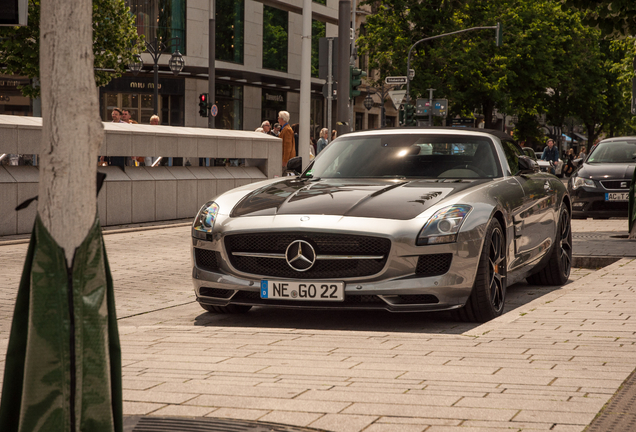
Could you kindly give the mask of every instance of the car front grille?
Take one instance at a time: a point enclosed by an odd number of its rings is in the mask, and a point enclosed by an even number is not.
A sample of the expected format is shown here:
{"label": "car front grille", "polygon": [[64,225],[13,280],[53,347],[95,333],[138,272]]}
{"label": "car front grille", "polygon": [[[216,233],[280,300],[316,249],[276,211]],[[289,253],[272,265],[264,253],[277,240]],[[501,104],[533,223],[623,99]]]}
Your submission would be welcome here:
{"label": "car front grille", "polygon": [[615,202],[597,201],[593,201],[590,206],[588,210],[591,211],[624,211],[626,217],[628,210],[628,201]]}
{"label": "car front grille", "polygon": [[[224,242],[229,259],[233,267],[242,272],[261,276],[300,279],[325,279],[369,276],[379,273],[385,266],[391,246],[391,240],[383,238],[353,235],[331,234],[293,233],[248,234],[230,235],[225,237]],[[302,272],[294,269],[288,265],[284,255],[289,245],[296,240],[303,240],[311,244],[315,251],[316,255],[337,255],[342,259],[318,259],[309,270]],[[238,256],[233,253],[279,254],[278,258],[247,256]],[[382,257],[376,259],[356,258],[357,257]],[[346,256],[353,256],[349,260]]]}
{"label": "car front grille", "polygon": [[447,253],[445,254],[437,254],[421,255],[418,260],[416,268],[416,275],[426,277],[443,275],[449,271],[452,260],[452,253]]}
{"label": "car front grille", "polygon": [[205,249],[195,248],[194,250],[195,254],[195,258],[196,266],[201,269],[207,271],[218,272],[219,270],[217,256],[217,252]]}
{"label": "car front grille", "polygon": [[[607,181],[602,181],[600,182],[606,190],[607,189],[626,190],[630,188],[631,182],[631,180],[605,180]],[[623,183],[626,186],[622,186]]]}

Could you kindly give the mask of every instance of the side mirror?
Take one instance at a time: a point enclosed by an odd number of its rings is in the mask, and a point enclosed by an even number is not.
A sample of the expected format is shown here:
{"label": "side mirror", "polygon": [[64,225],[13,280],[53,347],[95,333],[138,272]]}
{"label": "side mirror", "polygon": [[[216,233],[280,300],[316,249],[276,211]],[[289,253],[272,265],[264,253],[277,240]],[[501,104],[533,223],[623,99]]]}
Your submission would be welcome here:
{"label": "side mirror", "polygon": [[286,167],[286,171],[291,172],[295,172],[296,174],[294,175],[299,175],[302,171],[302,157],[298,156],[289,159]]}
{"label": "side mirror", "polygon": [[518,156],[518,162],[519,172],[516,174],[519,175],[533,174],[539,171],[539,164],[527,156]]}

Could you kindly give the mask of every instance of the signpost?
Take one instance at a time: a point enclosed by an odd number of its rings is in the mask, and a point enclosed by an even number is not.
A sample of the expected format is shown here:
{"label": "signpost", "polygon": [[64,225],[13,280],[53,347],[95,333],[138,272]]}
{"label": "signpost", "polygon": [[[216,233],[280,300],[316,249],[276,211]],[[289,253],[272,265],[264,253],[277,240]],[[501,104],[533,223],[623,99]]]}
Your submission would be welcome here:
{"label": "signpost", "polygon": [[390,85],[406,85],[408,81],[408,80],[406,76],[394,76],[392,77],[386,77],[385,80],[385,84]]}

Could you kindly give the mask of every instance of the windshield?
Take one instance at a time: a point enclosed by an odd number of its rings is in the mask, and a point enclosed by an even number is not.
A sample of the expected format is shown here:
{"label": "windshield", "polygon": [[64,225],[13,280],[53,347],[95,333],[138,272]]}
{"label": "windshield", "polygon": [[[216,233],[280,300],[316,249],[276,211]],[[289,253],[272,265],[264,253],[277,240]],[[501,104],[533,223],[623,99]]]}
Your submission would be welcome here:
{"label": "windshield", "polygon": [[587,160],[586,163],[633,163],[636,159],[636,141],[613,141],[609,142],[605,142],[599,143]]}
{"label": "windshield", "polygon": [[323,178],[349,178],[372,177],[394,178],[409,177],[442,179],[449,178],[461,179],[501,177],[501,170],[496,158],[494,145],[491,140],[485,137],[474,136],[418,134],[401,134],[397,135],[374,135],[338,138],[320,153],[312,167],[305,175]]}

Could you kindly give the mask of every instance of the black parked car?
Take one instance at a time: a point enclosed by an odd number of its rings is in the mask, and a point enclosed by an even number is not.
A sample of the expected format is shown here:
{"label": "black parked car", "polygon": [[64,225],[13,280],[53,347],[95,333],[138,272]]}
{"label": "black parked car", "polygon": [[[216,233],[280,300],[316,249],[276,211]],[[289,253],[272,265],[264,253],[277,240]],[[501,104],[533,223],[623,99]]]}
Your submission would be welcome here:
{"label": "black parked car", "polygon": [[592,218],[628,217],[628,206],[629,190],[636,163],[636,137],[616,137],[601,141],[573,173],[568,184],[568,189],[572,199],[572,217],[577,219]]}

